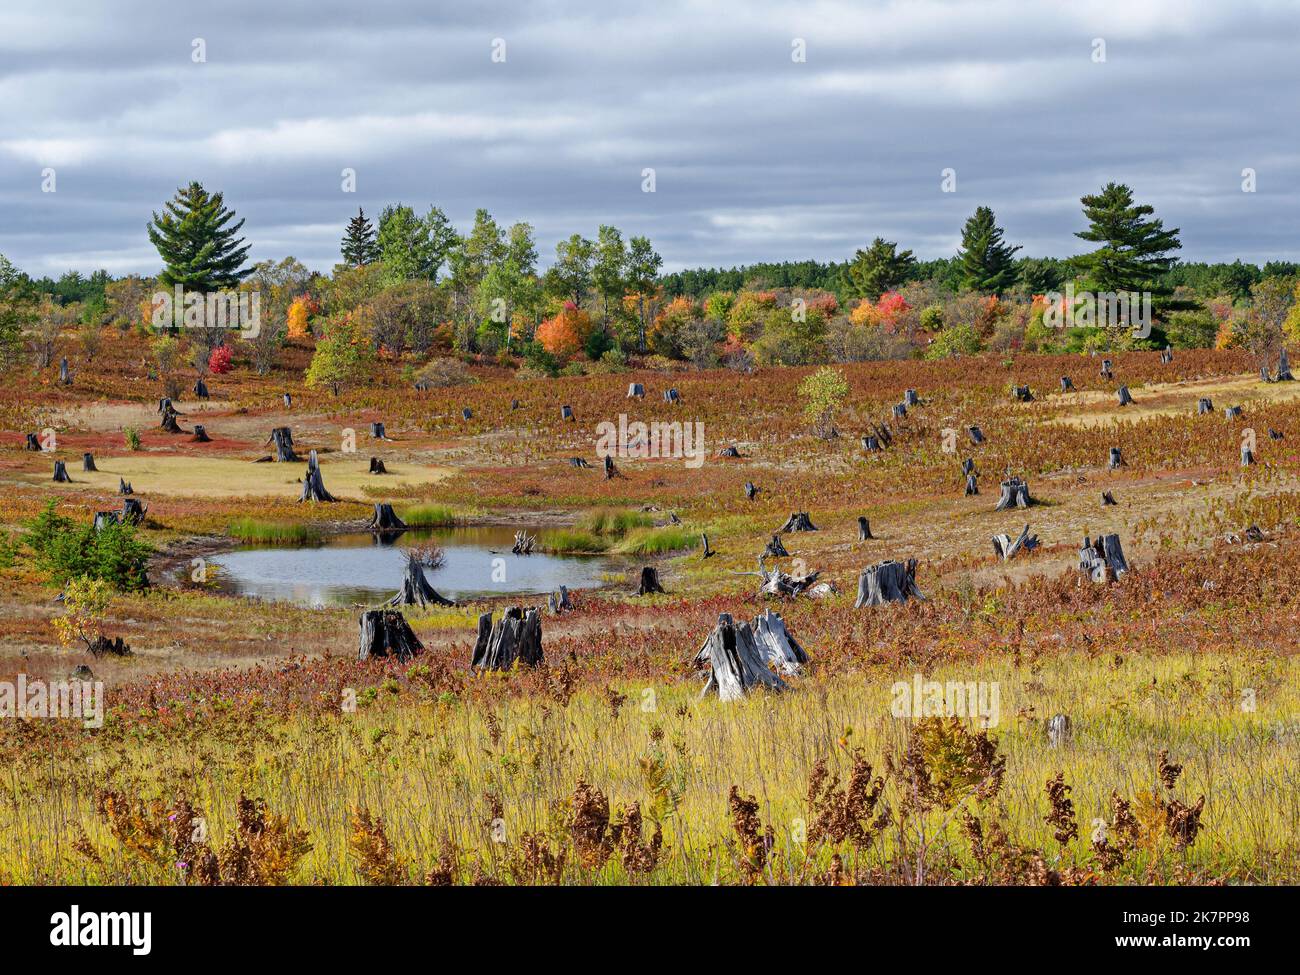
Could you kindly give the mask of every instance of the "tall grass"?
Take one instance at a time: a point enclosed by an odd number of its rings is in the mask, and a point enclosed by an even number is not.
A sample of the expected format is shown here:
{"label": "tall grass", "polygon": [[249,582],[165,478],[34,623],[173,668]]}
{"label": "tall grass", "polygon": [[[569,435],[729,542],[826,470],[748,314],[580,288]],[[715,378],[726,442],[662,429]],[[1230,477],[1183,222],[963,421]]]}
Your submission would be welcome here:
{"label": "tall grass", "polygon": [[544,551],[554,554],[589,554],[605,552],[609,547],[609,542],[587,531],[563,529],[542,532],[539,538],[540,545]]}
{"label": "tall grass", "polygon": [[461,520],[457,513],[449,506],[436,504],[423,504],[404,509],[399,512],[399,516],[410,528],[430,528],[454,526]]}
{"label": "tall grass", "polygon": [[312,544],[320,541],[322,534],[317,526],[295,522],[267,521],[246,517],[235,520],[227,526],[226,533],[231,537],[247,543],[264,544]]}
{"label": "tall grass", "polygon": [[632,530],[653,527],[653,518],[647,513],[620,509],[600,508],[588,512],[579,522],[579,528],[594,535],[624,535]]}
{"label": "tall grass", "polygon": [[628,534],[610,550],[616,554],[635,555],[640,556],[661,554],[693,548],[699,543],[699,537],[697,533],[682,526],[668,526],[659,528],[637,530]]}

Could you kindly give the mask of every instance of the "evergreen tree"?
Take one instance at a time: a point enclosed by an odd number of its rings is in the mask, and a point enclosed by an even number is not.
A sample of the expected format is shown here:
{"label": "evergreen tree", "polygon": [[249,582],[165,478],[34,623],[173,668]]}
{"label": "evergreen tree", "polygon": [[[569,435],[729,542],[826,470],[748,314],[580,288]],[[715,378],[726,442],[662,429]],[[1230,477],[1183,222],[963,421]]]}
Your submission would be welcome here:
{"label": "evergreen tree", "polygon": [[966,222],[962,234],[962,244],[957,256],[961,266],[961,282],[964,288],[984,294],[1000,295],[1010,289],[1017,277],[1012,255],[1022,248],[1010,246],[1003,241],[1003,231],[997,224],[991,208],[980,206]]}
{"label": "evergreen tree", "polygon": [[360,267],[373,263],[379,259],[380,251],[374,228],[369,219],[365,217],[363,210],[359,208],[358,215],[350,220],[341,244],[341,254],[345,263],[354,267]]}
{"label": "evergreen tree", "polygon": [[237,235],[245,222],[241,219],[231,225],[236,213],[226,207],[221,193],[210,194],[196,181],[179,190],[173,199],[166,204],[162,216],[155,212],[147,229],[149,238],[165,263],[158,280],[166,287],[182,286],[186,291],[207,292],[234,290],[252,270],[242,268],[249,248]]}
{"label": "evergreen tree", "polygon": [[897,251],[897,244],[877,237],[867,250],[858,249],[847,269],[850,287],[854,294],[875,303],[883,293],[894,289],[906,281],[918,263],[911,250]]}
{"label": "evergreen tree", "polygon": [[1146,290],[1158,294],[1168,294],[1169,288],[1161,279],[1175,262],[1172,252],[1181,248],[1178,229],[1165,230],[1160,219],[1151,219],[1154,207],[1134,204],[1131,188],[1123,184],[1109,183],[1100,194],[1085,196],[1080,200],[1090,228],[1075,234],[1081,239],[1101,244],[1099,248],[1075,259],[1091,290],[1106,292],[1137,292]]}

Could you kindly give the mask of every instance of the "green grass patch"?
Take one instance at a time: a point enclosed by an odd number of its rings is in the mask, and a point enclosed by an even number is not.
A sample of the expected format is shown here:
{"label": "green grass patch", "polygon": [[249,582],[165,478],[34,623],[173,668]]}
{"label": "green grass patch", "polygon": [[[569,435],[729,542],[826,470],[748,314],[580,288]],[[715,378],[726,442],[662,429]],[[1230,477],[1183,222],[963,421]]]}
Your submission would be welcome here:
{"label": "green grass patch", "polygon": [[682,526],[668,526],[654,529],[639,529],[628,534],[611,550],[617,554],[636,555],[653,555],[693,548],[699,544],[699,534]]}
{"label": "green grass patch", "polygon": [[653,527],[653,519],[649,513],[621,509],[602,508],[589,511],[579,522],[579,529],[594,535],[624,535],[633,530]]}
{"label": "green grass patch", "polygon": [[542,533],[539,539],[543,551],[554,554],[588,554],[605,552],[609,547],[609,542],[587,531],[562,529]]}
{"label": "green grass patch", "polygon": [[426,528],[449,527],[458,524],[460,519],[456,512],[449,506],[434,504],[424,504],[403,509],[398,512],[400,518],[411,528]]}
{"label": "green grass patch", "polygon": [[251,518],[242,518],[230,523],[225,531],[231,537],[247,543],[268,544],[311,544],[320,541],[322,534],[317,526],[294,522],[265,521]]}

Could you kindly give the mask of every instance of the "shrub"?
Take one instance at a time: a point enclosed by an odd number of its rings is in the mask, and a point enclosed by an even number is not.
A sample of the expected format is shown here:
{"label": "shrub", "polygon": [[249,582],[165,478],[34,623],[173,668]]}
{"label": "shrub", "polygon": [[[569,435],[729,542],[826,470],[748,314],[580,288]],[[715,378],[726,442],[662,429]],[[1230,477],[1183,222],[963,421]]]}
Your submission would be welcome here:
{"label": "shrub", "polygon": [[124,443],[128,450],[133,451],[139,451],[141,448],[141,439],[137,430],[133,427],[125,427],[123,430]]}
{"label": "shrub", "polygon": [[208,360],[208,370],[215,375],[221,375],[231,371],[233,354],[231,348],[224,344],[212,350]]}
{"label": "shrub", "polygon": [[416,375],[416,384],[424,388],[447,388],[467,384],[472,381],[472,377],[466,365],[458,359],[447,357],[431,359]]}
{"label": "shrub", "polygon": [[57,501],[51,499],[36,518],[27,523],[26,544],[32,552],[38,565],[60,584],[79,578],[101,579],[121,590],[143,590],[149,586],[145,565],[152,552],[152,547],[137,538],[135,528],[125,524],[112,524],[96,530],[93,524],[78,524],[57,512]]}

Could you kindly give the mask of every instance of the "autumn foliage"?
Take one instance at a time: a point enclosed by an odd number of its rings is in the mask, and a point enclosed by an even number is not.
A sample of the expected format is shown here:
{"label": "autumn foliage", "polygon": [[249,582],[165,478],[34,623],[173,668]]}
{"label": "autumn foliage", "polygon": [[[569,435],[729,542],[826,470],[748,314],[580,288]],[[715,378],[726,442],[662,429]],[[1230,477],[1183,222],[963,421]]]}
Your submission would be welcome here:
{"label": "autumn foliage", "polygon": [[289,340],[304,339],[309,335],[309,318],[319,313],[321,307],[310,295],[302,295],[294,299],[287,310],[287,331]]}
{"label": "autumn foliage", "polygon": [[546,351],[562,360],[570,358],[581,351],[592,331],[592,324],[590,316],[571,302],[566,302],[560,312],[543,322],[537,329],[536,337]]}

